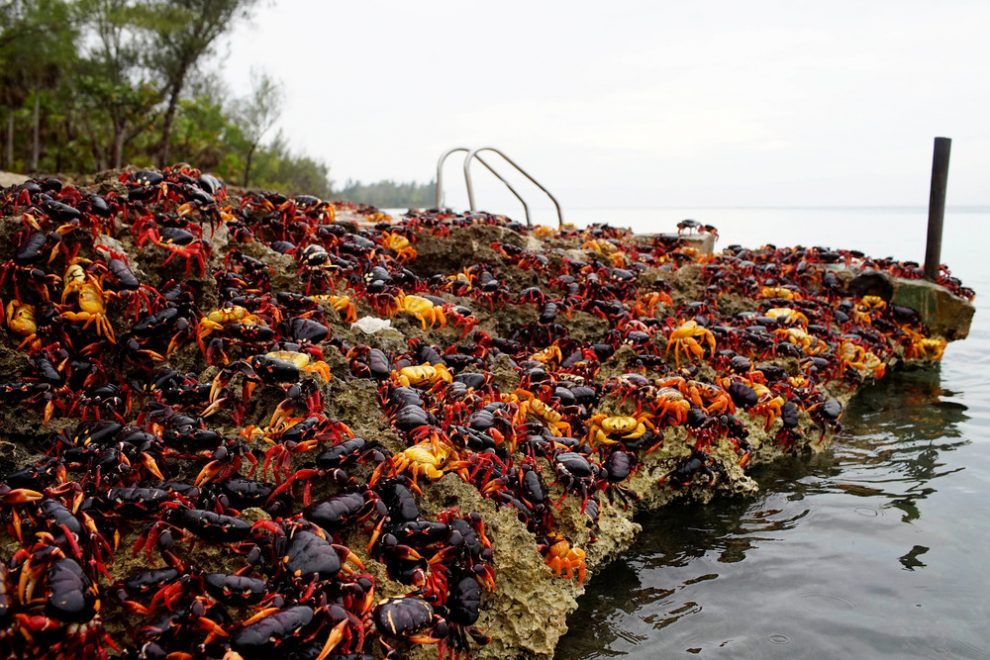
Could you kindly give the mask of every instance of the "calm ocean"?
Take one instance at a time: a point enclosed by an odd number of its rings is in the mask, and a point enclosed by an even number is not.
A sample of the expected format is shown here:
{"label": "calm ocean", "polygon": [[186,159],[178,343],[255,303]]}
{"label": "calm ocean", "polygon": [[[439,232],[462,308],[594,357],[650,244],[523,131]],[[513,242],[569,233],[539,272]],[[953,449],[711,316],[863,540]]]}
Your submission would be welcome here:
{"label": "calm ocean", "polygon": [[[950,345],[939,369],[898,373],[858,396],[845,415],[843,432],[824,455],[789,459],[756,473],[764,491],[757,498],[672,507],[641,521],[645,530],[630,553],[595,575],[570,622],[572,631],[559,648],[558,658],[706,656],[732,658],[990,658],[990,569],[990,355],[990,314],[984,304],[990,294],[990,208],[949,209],[946,220],[942,261],[977,294],[977,311],[969,339]],[[775,208],[733,209],[579,210],[567,214],[578,225],[600,220],[642,231],[670,231],[679,219],[690,218],[718,226],[721,245],[800,244],[855,248],[872,255],[923,260],[926,219],[925,208]]]}
{"label": "calm ocean", "polygon": [[[977,311],[968,340],[950,344],[939,368],[896,373],[858,396],[846,412],[843,431],[825,454],[787,459],[754,473],[763,488],[759,497],[668,508],[640,520],[645,529],[630,552],[594,576],[569,623],[572,631],[559,645],[558,658],[707,656],[729,658],[990,658],[990,432],[990,207],[950,208],[946,215],[942,261],[977,294]],[[820,245],[921,262],[924,256],[927,210],[922,207],[738,208],[566,209],[565,219],[579,226],[601,221],[643,232],[670,232],[685,217],[716,226],[721,234],[716,249],[732,244]],[[551,210],[533,209],[535,221],[556,223]]]}

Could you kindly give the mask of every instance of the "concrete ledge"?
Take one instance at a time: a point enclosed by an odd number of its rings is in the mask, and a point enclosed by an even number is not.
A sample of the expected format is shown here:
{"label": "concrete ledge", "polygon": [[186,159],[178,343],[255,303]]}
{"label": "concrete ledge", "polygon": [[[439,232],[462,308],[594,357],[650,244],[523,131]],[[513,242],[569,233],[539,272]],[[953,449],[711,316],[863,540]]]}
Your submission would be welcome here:
{"label": "concrete ledge", "polygon": [[922,279],[895,278],[883,272],[871,269],[864,270],[838,265],[834,269],[848,278],[849,291],[855,296],[875,295],[893,304],[916,310],[929,331],[950,340],[962,339],[968,336],[971,322],[975,309],[971,302],[953,293],[944,286]]}
{"label": "concrete ledge", "polygon": [[22,174],[0,171],[0,187],[6,187],[14,185],[18,185],[28,180],[28,177]]}
{"label": "concrete ledge", "polygon": [[708,233],[687,233],[683,234],[671,233],[657,233],[653,234],[638,234],[634,235],[633,240],[638,245],[648,244],[659,238],[664,241],[673,242],[679,239],[683,241],[684,244],[697,250],[699,254],[710,255],[714,253],[716,238],[714,234]]}
{"label": "concrete ledge", "polygon": [[929,330],[950,340],[960,340],[968,336],[975,308],[972,303],[950,292],[947,288],[926,280],[893,278],[894,291],[892,302],[916,310]]}

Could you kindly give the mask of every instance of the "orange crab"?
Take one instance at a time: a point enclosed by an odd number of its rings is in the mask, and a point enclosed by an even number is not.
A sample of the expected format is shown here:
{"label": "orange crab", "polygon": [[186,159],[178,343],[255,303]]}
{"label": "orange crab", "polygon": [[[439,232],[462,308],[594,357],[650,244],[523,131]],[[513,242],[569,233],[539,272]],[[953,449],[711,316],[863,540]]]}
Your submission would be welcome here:
{"label": "orange crab", "polygon": [[909,348],[908,357],[912,359],[920,359],[933,362],[941,361],[948,342],[943,337],[934,337],[932,338],[924,338],[911,344]]}
{"label": "orange crab", "polygon": [[337,312],[346,323],[353,323],[357,321],[357,310],[349,295],[333,295],[321,294],[308,297],[316,302],[328,304]]}
{"label": "orange crab", "polygon": [[582,245],[582,249],[588,250],[600,256],[607,257],[619,250],[618,246],[614,243],[606,239],[589,239]]}
{"label": "orange crab", "polygon": [[791,289],[783,287],[778,287],[764,286],[759,289],[758,298],[763,299],[777,298],[790,301],[801,300],[803,299],[800,293]]}
{"label": "orange crab", "polygon": [[563,360],[563,356],[560,347],[554,343],[542,350],[531,355],[531,359],[540,362],[549,366],[552,368],[556,368]]}
{"label": "orange crab", "polygon": [[459,460],[455,449],[443,443],[426,440],[410,447],[392,457],[391,461],[381,463],[376,469],[372,477],[372,484],[376,483],[382,475],[386,467],[391,463],[391,475],[397,475],[404,472],[409,472],[415,485],[418,476],[423,476],[432,481],[438,480],[448,472],[456,472],[466,480],[468,479],[465,463]]}
{"label": "orange crab", "polygon": [[114,331],[106,314],[106,301],[113,295],[104,292],[98,280],[87,272],[77,262],[69,265],[64,275],[63,302],[72,294],[76,293],[76,301],[80,311],[64,311],[60,315],[67,320],[77,322],[84,321],[84,329],[94,324],[97,334],[108,339],[111,343],[115,343]]}
{"label": "orange crab", "polygon": [[886,372],[886,366],[875,353],[851,341],[843,341],[837,351],[837,355],[844,368],[851,368],[862,376],[878,379],[882,378]]}
{"label": "orange crab", "polygon": [[799,311],[791,308],[784,307],[767,309],[766,316],[776,320],[781,320],[788,326],[800,325],[805,328],[809,325],[809,320],[806,315]]}
{"label": "orange crab", "polygon": [[326,362],[322,361],[313,360],[311,356],[305,353],[294,351],[280,350],[266,353],[264,357],[291,363],[299,370],[305,372],[315,373],[321,376],[324,381],[330,381],[332,377],[331,371],[329,366]]}
{"label": "orange crab", "polygon": [[397,372],[393,372],[394,377],[400,385],[405,387],[414,386],[424,386],[428,387],[441,382],[451,383],[453,380],[453,376],[444,364],[440,363],[435,364],[423,363],[424,364],[404,367]]}
{"label": "orange crab", "polygon": [[465,268],[460,271],[451,275],[446,276],[446,279],[449,284],[450,289],[461,295],[467,294],[473,290],[475,282],[477,278],[470,268]]}
{"label": "orange crab", "polygon": [[413,316],[419,320],[423,330],[427,330],[429,324],[430,328],[438,325],[444,328],[448,323],[442,307],[423,297],[415,295],[406,295],[401,291],[396,299],[396,305],[394,313],[404,313]]}
{"label": "orange crab", "polygon": [[264,321],[242,306],[234,305],[226,305],[226,306],[213,310],[201,319],[197,328],[197,340],[201,349],[205,353],[204,339],[214,332],[221,330],[227,325],[236,323],[264,325]]}
{"label": "orange crab", "polygon": [[518,410],[516,414],[517,423],[525,423],[527,416],[532,415],[545,424],[553,435],[566,437],[570,435],[572,430],[570,424],[564,420],[559,412],[539,399],[529,391],[522,389],[517,389],[512,397],[518,402]]}
{"label": "orange crab", "polygon": [[642,412],[635,416],[595,414],[588,421],[588,428],[587,441],[591,446],[616,444],[621,441],[627,440],[634,441],[638,440],[650,432],[655,432],[656,428],[648,412]]}
{"label": "orange crab", "polygon": [[750,412],[755,415],[763,416],[765,420],[764,430],[769,431],[776,420],[780,417],[783,406],[786,402],[783,397],[775,394],[768,388],[765,385],[747,380],[746,384],[752,388],[756,393],[758,397],[758,403],[751,408]]}
{"label": "orange crab", "polygon": [[619,248],[616,244],[606,239],[590,239],[583,244],[582,248],[590,251],[601,257],[609,260],[613,267],[620,268],[626,266],[626,258]]}
{"label": "orange crab", "polygon": [[564,576],[568,579],[573,579],[576,575],[579,587],[583,582],[586,576],[585,551],[576,547],[572,547],[569,541],[558,532],[551,532],[548,536],[548,542],[545,547],[546,551],[545,562],[551,569],[555,576]]}
{"label": "orange crab", "polygon": [[654,418],[658,421],[668,420],[674,425],[683,425],[686,421],[691,405],[680,390],[670,387],[661,387],[656,392],[652,407],[656,412]]}
{"label": "orange crab", "polygon": [[775,333],[778,338],[800,347],[805,356],[814,356],[828,351],[828,346],[825,342],[810,334],[800,327],[790,327],[776,330]]}
{"label": "orange crab", "polygon": [[905,346],[905,358],[910,359],[920,360],[936,362],[942,359],[948,341],[941,337],[926,337],[920,333],[909,328],[905,327],[903,329],[909,339],[909,343]]}
{"label": "orange crab", "polygon": [[667,359],[669,352],[674,349],[676,367],[680,368],[680,357],[682,353],[687,357],[692,356],[701,359],[705,354],[705,348],[702,343],[709,349],[711,355],[714,356],[716,349],[716,342],[713,334],[693,320],[689,320],[674,329],[668,340],[663,359]]}
{"label": "orange crab", "polygon": [[648,317],[653,317],[659,304],[673,305],[673,301],[667,293],[660,291],[655,291],[644,294],[631,305],[630,310],[630,315],[637,318]]}
{"label": "orange crab", "polygon": [[862,297],[855,305],[853,312],[853,317],[856,322],[867,325],[872,324],[873,318],[883,313],[887,306],[886,302],[883,298],[873,295],[868,295]]}
{"label": "orange crab", "polygon": [[37,330],[36,315],[34,306],[26,303],[22,303],[16,300],[10,300],[6,306],[7,326],[10,331],[24,338],[18,348],[21,348],[37,340],[36,334]]}
{"label": "orange crab", "polygon": [[714,385],[693,380],[688,380],[681,377],[676,376],[659,380],[656,385],[660,388],[675,388],[693,405],[702,409],[708,414],[734,413],[735,407],[730,396],[724,388]]}
{"label": "orange crab", "polygon": [[408,238],[397,232],[384,231],[382,236],[383,238],[383,245],[385,248],[396,252],[397,258],[400,262],[404,262],[413,259],[417,256],[417,251],[412,247]]}

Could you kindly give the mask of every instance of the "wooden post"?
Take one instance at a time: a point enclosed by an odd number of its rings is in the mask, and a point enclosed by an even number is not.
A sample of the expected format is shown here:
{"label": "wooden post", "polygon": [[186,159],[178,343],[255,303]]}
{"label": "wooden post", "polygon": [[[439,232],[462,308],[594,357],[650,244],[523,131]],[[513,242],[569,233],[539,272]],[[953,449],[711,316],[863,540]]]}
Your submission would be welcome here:
{"label": "wooden post", "polygon": [[948,171],[951,147],[951,139],[944,137],[936,137],[934,141],[934,147],[930,194],[926,250],[924,270],[925,278],[931,281],[935,281],[938,275],[941,261],[941,252]]}

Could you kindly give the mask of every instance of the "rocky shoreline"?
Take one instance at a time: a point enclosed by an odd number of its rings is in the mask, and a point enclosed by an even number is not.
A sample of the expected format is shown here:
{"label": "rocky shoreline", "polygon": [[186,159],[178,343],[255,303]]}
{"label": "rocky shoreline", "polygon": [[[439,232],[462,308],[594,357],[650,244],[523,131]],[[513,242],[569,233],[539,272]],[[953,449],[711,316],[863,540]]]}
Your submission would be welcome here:
{"label": "rocky shoreline", "polygon": [[[640,529],[633,517],[686,497],[702,501],[757,492],[746,470],[786,454],[826,448],[846,404],[859,387],[891,369],[937,361],[948,339],[964,338],[972,294],[950,277],[921,293],[915,266],[824,248],[731,247],[710,255],[716,229],[686,224],[670,235],[640,236],[610,227],[531,229],[503,217],[432,211],[391,218],[372,208],[228,189],[213,177],[179,166],[160,172],[108,172],[76,185],[46,179],[4,189],[1,230],[5,263],[0,429],[5,615],[22,634],[4,637],[0,647],[13,654],[37,653],[60,634],[57,651],[154,657],[157,651],[252,657],[277,650],[299,657],[381,653],[389,647],[422,658],[444,649],[484,657],[551,657],[583,588],[577,577],[627,550]],[[81,611],[58,611],[56,579],[70,564]],[[216,593],[208,582],[236,575],[252,580],[258,599]],[[295,555],[337,561],[334,571],[296,567]],[[352,497],[356,508],[329,521],[314,507],[341,506]],[[169,573],[147,588],[133,586],[150,568]],[[259,625],[274,634],[254,640]]]}

